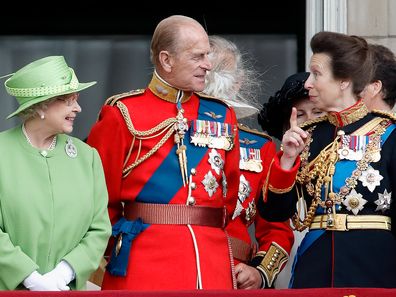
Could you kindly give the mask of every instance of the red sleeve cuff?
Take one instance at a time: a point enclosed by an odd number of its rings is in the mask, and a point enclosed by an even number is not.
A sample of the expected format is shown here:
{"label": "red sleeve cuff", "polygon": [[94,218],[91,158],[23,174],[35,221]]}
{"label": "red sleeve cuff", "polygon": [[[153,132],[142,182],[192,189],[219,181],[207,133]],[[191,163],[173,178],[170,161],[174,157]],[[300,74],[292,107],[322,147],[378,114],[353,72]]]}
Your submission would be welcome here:
{"label": "red sleeve cuff", "polygon": [[271,168],[269,172],[268,183],[268,189],[276,193],[284,193],[290,191],[293,186],[295,182],[298,169],[300,165],[300,157],[298,156],[293,167],[288,170],[283,169],[280,165],[280,159],[283,153],[284,152],[280,151],[274,157],[273,162]]}

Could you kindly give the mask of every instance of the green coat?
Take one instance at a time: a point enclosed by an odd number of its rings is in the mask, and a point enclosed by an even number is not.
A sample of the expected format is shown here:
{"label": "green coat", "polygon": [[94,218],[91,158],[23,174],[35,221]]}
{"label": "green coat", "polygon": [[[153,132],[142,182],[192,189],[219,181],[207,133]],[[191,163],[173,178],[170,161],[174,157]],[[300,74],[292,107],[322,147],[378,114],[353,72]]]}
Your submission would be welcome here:
{"label": "green coat", "polygon": [[[107,244],[111,229],[107,210],[108,196],[101,162],[97,151],[78,139],[62,134],[57,137],[56,147],[45,157],[40,154],[41,150],[32,147],[26,140],[20,126],[0,133],[0,290],[24,289],[21,283],[29,274],[35,270],[42,274],[51,271],[63,258],[72,266],[76,274],[76,278],[70,285],[72,289],[84,289],[86,282],[90,275],[98,266]],[[71,138],[78,151],[77,157],[71,158],[64,152],[67,138]]]}

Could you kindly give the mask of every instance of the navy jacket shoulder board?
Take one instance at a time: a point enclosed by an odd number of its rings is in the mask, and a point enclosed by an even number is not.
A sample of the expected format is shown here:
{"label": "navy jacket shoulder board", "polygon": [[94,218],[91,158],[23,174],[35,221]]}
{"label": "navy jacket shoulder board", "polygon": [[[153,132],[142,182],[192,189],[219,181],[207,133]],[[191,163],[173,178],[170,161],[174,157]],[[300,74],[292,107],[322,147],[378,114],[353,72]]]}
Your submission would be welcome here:
{"label": "navy jacket shoulder board", "polygon": [[200,97],[202,97],[206,99],[212,100],[223,104],[224,105],[225,105],[229,108],[231,108],[231,106],[225,101],[217,97],[211,96],[204,93],[199,92],[195,93]]}
{"label": "navy jacket shoulder board", "polygon": [[305,130],[317,124],[318,123],[325,121],[327,121],[328,118],[327,115],[310,120],[309,120],[299,125],[300,127],[301,128]]}
{"label": "navy jacket shoulder board", "polygon": [[382,117],[392,120],[394,122],[396,122],[396,114],[389,111],[377,110],[373,110],[372,113],[381,117]]}
{"label": "navy jacket shoulder board", "polygon": [[272,140],[272,138],[267,134],[263,132],[256,130],[258,129],[253,129],[247,126],[240,123],[238,123],[238,129],[239,129],[246,132],[261,136],[262,137],[270,140],[271,142]]}

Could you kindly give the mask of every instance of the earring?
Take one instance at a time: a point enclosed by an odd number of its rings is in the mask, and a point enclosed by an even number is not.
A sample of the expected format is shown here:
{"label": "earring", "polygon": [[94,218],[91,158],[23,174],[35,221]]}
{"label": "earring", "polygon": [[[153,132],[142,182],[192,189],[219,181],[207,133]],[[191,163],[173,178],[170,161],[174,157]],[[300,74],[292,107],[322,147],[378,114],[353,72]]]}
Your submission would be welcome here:
{"label": "earring", "polygon": [[44,120],[45,119],[45,115],[43,114],[41,114],[40,117],[41,120]]}

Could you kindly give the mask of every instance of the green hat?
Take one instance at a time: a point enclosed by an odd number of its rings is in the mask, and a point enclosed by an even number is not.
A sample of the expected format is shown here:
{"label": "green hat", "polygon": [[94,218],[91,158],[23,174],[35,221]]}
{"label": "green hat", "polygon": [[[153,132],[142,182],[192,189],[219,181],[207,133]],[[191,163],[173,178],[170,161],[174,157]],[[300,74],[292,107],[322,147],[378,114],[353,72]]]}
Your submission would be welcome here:
{"label": "green hat", "polygon": [[8,79],[4,83],[7,93],[16,98],[19,104],[18,109],[7,117],[8,119],[16,115],[22,111],[37,103],[42,102],[51,98],[62,95],[78,92],[96,84],[96,81],[80,84],[72,68],[68,67],[63,56],[50,56],[35,61],[23,67],[15,73]]}

